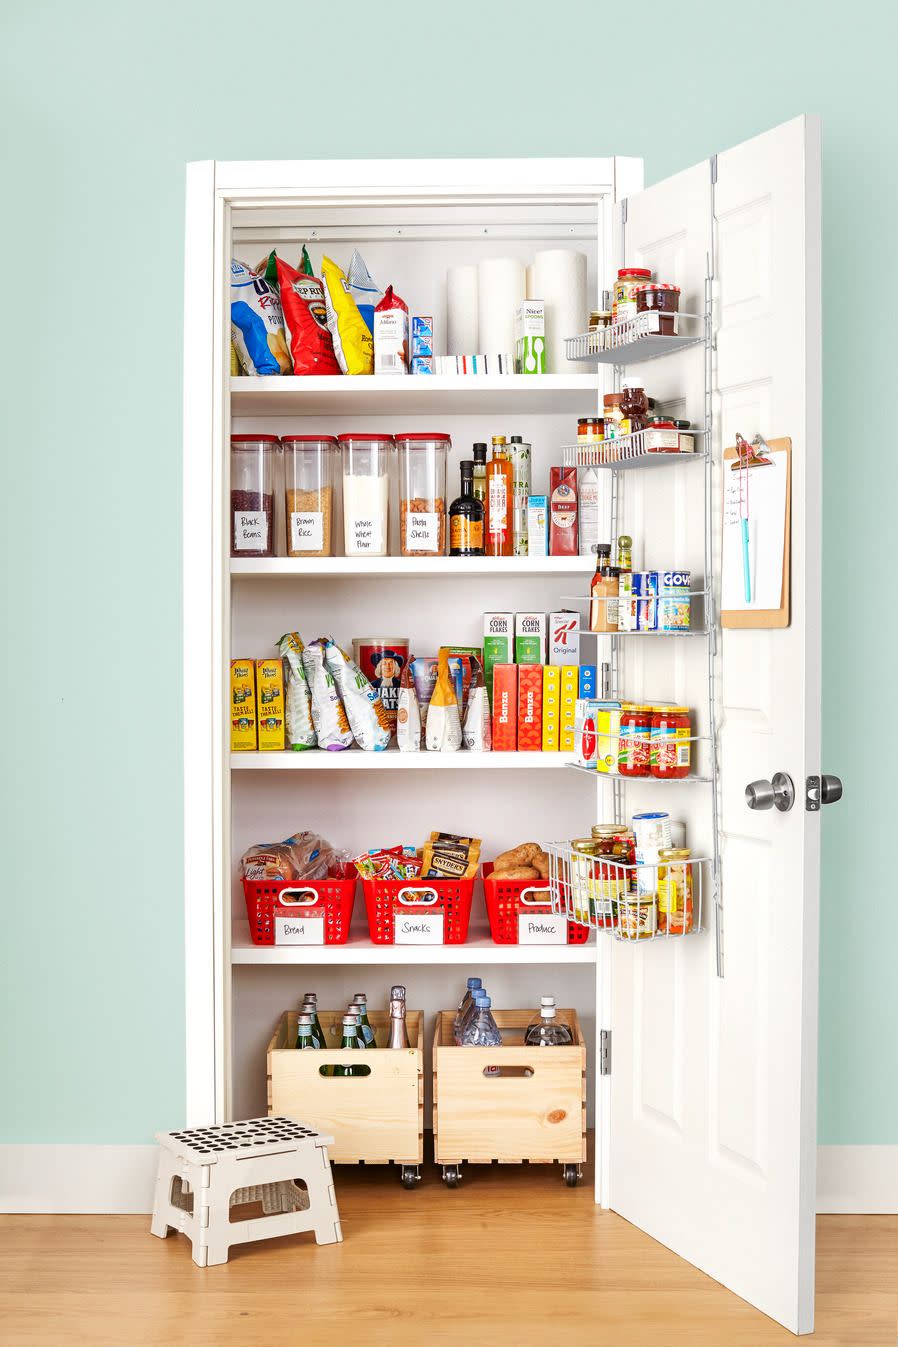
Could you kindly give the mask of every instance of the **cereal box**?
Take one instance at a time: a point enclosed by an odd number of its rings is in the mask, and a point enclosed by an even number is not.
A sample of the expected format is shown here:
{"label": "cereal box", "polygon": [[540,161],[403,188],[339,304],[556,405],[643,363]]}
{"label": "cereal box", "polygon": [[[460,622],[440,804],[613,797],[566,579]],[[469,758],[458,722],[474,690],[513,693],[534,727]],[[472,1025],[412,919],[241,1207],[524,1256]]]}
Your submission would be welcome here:
{"label": "cereal box", "polygon": [[256,660],[256,683],[258,718],[258,747],[260,751],[284,750],[285,744],[285,712],[283,662],[280,658]]}
{"label": "cereal box", "polygon": [[231,751],[257,751],[255,667],[253,660],[231,660],[230,667],[231,728],[230,735]]}
{"label": "cereal box", "polygon": [[575,717],[579,686],[579,670],[577,666],[563,666],[560,671],[560,701],[559,746],[562,752],[573,752],[575,745]]}
{"label": "cereal box", "polygon": [[492,743],[493,751],[514,751],[517,747],[517,702],[518,666],[510,663],[496,663],[493,667],[493,702]]}
{"label": "cereal box", "polygon": [[548,662],[553,665],[578,665],[580,650],[579,628],[580,624],[580,613],[569,610],[549,614],[548,649]]}
{"label": "cereal box", "polygon": [[516,663],[523,665],[544,664],[546,651],[546,613],[527,613],[515,614],[515,646],[514,659]]}
{"label": "cereal box", "polygon": [[597,772],[605,774],[618,774],[618,759],[621,703],[612,701],[601,701],[597,703],[596,719],[597,741]]}
{"label": "cereal box", "polygon": [[518,714],[517,745],[518,751],[542,751],[542,664],[519,664],[518,669]]}
{"label": "cereal box", "polygon": [[596,666],[588,665],[579,665],[579,696],[582,698],[595,698],[597,694],[597,671]]}
{"label": "cereal box", "polygon": [[543,679],[543,704],[542,743],[543,751],[559,751],[560,701],[560,669],[554,666],[546,665],[542,669]]}
{"label": "cereal box", "polygon": [[578,765],[593,769],[597,767],[597,714],[598,704],[594,699],[578,698],[575,705],[574,738],[574,760]]}
{"label": "cereal box", "polygon": [[483,659],[485,679],[492,706],[493,668],[495,664],[513,662],[514,615],[510,613],[485,613],[483,628]]}

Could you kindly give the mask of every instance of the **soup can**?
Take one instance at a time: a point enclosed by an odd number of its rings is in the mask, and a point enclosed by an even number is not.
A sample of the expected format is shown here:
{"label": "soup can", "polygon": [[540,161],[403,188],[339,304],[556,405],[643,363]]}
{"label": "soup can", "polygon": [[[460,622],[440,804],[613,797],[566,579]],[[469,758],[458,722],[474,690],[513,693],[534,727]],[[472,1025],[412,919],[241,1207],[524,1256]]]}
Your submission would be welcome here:
{"label": "soup can", "polygon": [[401,673],[409,659],[409,637],[365,637],[353,639],[353,653],[355,662],[379,694],[393,735],[396,730],[399,688]]}
{"label": "soup can", "polygon": [[657,628],[662,631],[680,631],[689,629],[691,614],[691,572],[687,570],[666,570],[658,573]]}

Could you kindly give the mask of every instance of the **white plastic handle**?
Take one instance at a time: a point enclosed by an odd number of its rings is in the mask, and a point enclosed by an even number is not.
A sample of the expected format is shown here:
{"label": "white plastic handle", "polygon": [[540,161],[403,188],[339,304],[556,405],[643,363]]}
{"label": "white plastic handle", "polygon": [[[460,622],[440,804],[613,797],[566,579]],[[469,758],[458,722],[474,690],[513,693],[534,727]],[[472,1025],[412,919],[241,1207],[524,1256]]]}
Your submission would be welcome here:
{"label": "white plastic handle", "polygon": [[[526,906],[532,906],[536,905],[547,906],[551,904],[550,890],[548,886],[540,888],[531,886],[523,889],[519,895],[521,902]],[[537,895],[536,897],[528,898],[530,894]]]}
{"label": "white plastic handle", "polygon": [[[430,886],[405,886],[397,893],[397,901],[403,905],[416,907],[434,905],[439,899],[439,893]],[[432,894],[430,898],[419,897],[412,899],[405,899],[404,894],[427,894]]]}
{"label": "white plastic handle", "polygon": [[[278,896],[278,901],[289,906],[308,906],[316,904],[320,898],[315,890],[307,887],[298,887],[300,888],[284,889]],[[295,896],[304,894],[310,895],[306,898]]]}

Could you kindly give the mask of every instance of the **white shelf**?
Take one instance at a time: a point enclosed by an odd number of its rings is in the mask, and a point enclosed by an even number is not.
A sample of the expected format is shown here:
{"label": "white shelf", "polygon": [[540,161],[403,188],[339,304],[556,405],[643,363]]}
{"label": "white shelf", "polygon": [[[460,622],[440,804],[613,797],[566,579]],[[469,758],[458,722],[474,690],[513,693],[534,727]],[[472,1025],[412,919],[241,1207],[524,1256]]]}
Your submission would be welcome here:
{"label": "white shelf", "polygon": [[352,748],[339,751],[312,749],[298,751],[236,752],[230,754],[231,768],[244,770],[325,771],[455,770],[546,770],[561,769],[570,765],[568,757],[559,752],[496,752],[482,753],[465,750],[447,753],[426,752],[404,753],[395,748],[379,752],[368,752]]}
{"label": "white shelf", "polygon": [[[581,945],[496,945],[485,927],[471,927],[468,941],[461,945],[419,946],[372,943],[363,927],[352,931],[348,941],[341,945],[303,946],[257,946],[251,942],[247,920],[235,919],[232,927],[231,964],[272,966],[367,965],[406,966],[462,965],[472,969],[485,964],[502,965],[558,965],[594,963],[596,955],[595,937]],[[364,910],[360,916],[358,899],[353,922],[364,921]]]}
{"label": "white shelf", "polygon": [[566,373],[539,375],[395,376],[237,376],[230,379],[232,416],[261,416],[332,415],[336,416],[446,414],[581,412],[597,405],[597,381],[595,375]]}
{"label": "white shelf", "polygon": [[262,558],[230,559],[230,576],[259,579],[278,578],[306,579],[350,576],[358,578],[407,577],[411,578],[509,576],[530,577],[572,575],[592,575],[596,559],[588,557],[455,557],[404,557]]}

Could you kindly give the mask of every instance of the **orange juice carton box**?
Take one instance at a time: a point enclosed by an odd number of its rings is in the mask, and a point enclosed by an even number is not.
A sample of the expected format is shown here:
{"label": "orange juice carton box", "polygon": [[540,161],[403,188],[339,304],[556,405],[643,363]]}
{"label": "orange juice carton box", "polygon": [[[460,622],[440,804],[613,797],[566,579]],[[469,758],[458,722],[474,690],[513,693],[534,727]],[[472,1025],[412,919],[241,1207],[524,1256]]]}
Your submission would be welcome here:
{"label": "orange juice carton box", "polygon": [[548,663],[556,666],[579,665],[580,648],[579,630],[581,618],[578,612],[566,610],[549,614],[548,645]]}
{"label": "orange juice carton box", "polygon": [[542,751],[542,689],[543,683],[542,664],[518,664],[517,747],[519,751]]}
{"label": "orange juice carton box", "polygon": [[512,663],[498,663],[493,666],[493,704],[492,745],[493,751],[514,751],[517,747],[518,666]]}
{"label": "orange juice carton box", "polygon": [[546,752],[559,750],[560,707],[560,670],[557,666],[545,665],[542,670],[543,682],[542,747]]}
{"label": "orange juice carton box", "polygon": [[260,751],[283,750],[285,746],[285,707],[283,661],[279,658],[256,660],[256,681],[258,724],[258,747]]}
{"label": "orange juice carton box", "polygon": [[230,751],[256,751],[257,744],[256,690],[254,661],[237,659],[230,662]]}
{"label": "orange juice carton box", "polygon": [[573,752],[575,745],[575,727],[576,705],[579,694],[579,665],[563,665],[560,670],[560,706],[559,747],[562,752]]}
{"label": "orange juice carton box", "polygon": [[546,614],[526,612],[515,614],[515,645],[514,661],[520,665],[543,665],[546,657]]}

